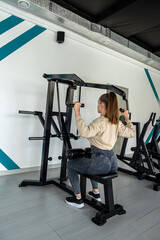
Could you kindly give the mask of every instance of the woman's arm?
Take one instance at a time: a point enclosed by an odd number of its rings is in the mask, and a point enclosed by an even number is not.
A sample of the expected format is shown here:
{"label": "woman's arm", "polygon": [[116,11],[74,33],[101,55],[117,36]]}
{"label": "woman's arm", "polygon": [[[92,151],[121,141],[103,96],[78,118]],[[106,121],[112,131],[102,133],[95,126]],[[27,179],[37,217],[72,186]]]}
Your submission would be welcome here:
{"label": "woman's arm", "polygon": [[81,103],[77,102],[75,104],[74,102],[74,107],[76,123],[78,130],[79,133],[81,137],[85,137],[88,138],[93,137],[99,133],[100,132],[104,131],[104,122],[98,118],[99,119],[95,119],[91,124],[90,122],[89,126],[86,125],[80,114],[80,109]]}
{"label": "woman's arm", "polygon": [[134,137],[136,134],[135,130],[133,125],[129,119],[128,112],[128,110],[125,110],[122,114],[125,118],[127,125],[126,127],[120,120],[119,125],[118,132],[119,136],[125,137],[127,138]]}

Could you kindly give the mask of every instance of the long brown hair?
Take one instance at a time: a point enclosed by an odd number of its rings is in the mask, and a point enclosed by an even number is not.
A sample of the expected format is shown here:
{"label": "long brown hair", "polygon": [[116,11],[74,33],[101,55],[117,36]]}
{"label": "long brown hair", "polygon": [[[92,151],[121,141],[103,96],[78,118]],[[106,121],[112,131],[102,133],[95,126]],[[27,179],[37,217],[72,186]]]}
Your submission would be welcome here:
{"label": "long brown hair", "polygon": [[108,93],[101,95],[100,99],[99,97],[100,102],[103,102],[104,103],[106,108],[106,112],[105,117],[107,117],[112,124],[118,124],[119,122],[119,110],[117,97],[115,93],[113,92],[109,92],[111,93]]}

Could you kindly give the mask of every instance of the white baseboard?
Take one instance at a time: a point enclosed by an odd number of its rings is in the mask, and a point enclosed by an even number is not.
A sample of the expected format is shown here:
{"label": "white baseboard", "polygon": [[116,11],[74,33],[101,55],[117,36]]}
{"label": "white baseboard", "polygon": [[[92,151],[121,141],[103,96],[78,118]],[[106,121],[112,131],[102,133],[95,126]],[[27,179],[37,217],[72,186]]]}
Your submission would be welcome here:
{"label": "white baseboard", "polygon": [[[27,168],[12,170],[8,170],[0,171],[0,176],[9,175],[23,173],[27,172],[36,171],[40,170],[40,166],[35,167]],[[52,169],[61,167],[60,166],[60,163],[56,163],[58,164],[53,164],[48,166],[48,169]]]}

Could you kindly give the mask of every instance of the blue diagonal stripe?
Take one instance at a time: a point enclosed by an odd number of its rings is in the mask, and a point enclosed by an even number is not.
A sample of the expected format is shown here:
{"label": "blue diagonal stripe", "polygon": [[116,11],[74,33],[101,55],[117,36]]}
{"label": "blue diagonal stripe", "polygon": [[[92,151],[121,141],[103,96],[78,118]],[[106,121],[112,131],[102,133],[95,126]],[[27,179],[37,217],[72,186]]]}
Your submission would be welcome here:
{"label": "blue diagonal stripe", "polygon": [[41,33],[46,30],[46,29],[36,25],[36,26],[33,27],[24,33],[13,40],[2,47],[1,46],[0,53],[0,61],[7,57],[7,56],[11,54],[18,49],[37,36]]}
{"label": "blue diagonal stripe", "polygon": [[7,170],[20,169],[20,167],[11,159],[0,149],[0,162]]}
{"label": "blue diagonal stripe", "polygon": [[144,69],[146,73],[148,79],[153,91],[159,105],[160,107],[160,100],[157,92],[152,80],[150,75],[148,69]]}
{"label": "blue diagonal stripe", "polygon": [[10,29],[14,27],[20,23],[24,21],[24,20],[18,17],[14,16],[11,16],[9,17],[4,20],[0,22],[0,34],[2,34]]}

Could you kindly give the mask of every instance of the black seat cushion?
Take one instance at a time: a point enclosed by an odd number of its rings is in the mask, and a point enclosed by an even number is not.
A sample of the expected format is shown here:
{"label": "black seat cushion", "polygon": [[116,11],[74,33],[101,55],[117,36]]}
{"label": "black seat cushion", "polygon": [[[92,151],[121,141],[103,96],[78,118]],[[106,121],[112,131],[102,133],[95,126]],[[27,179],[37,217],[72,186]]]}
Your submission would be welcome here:
{"label": "black seat cushion", "polygon": [[105,174],[99,175],[92,175],[84,174],[79,172],[79,174],[87,178],[94,180],[98,182],[103,183],[107,180],[112,179],[118,177],[118,173],[117,172]]}

